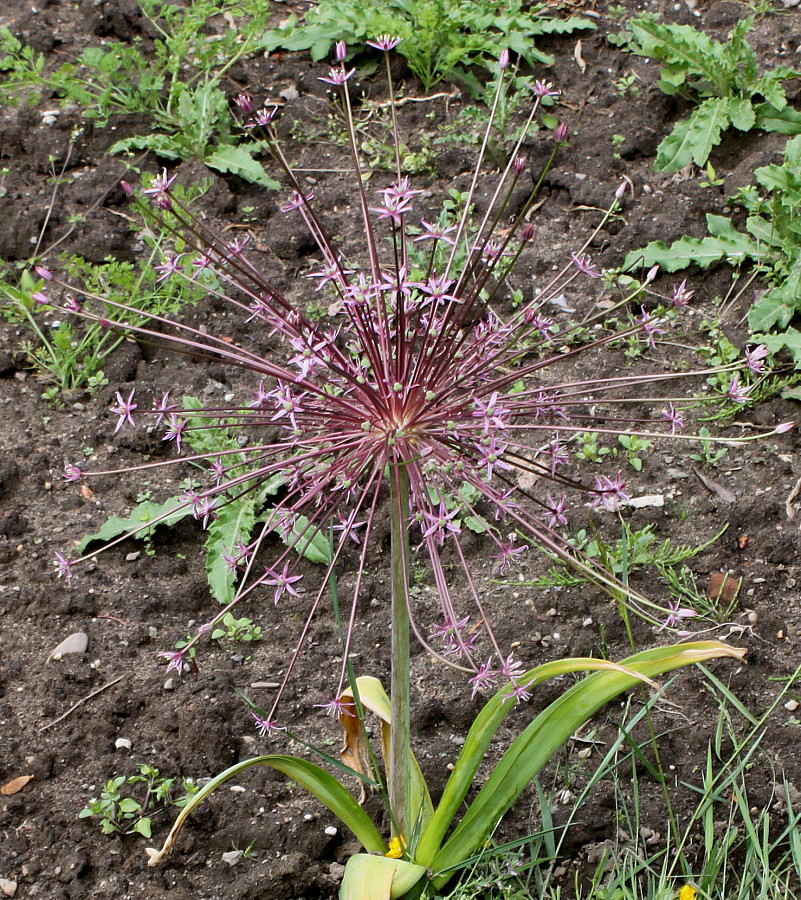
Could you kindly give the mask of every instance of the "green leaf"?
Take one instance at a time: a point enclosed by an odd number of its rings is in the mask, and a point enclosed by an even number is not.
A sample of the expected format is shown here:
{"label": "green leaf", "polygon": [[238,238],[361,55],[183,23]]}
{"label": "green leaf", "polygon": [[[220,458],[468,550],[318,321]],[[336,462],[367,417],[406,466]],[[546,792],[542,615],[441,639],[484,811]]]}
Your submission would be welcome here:
{"label": "green leaf", "polygon": [[796,137],[788,141],[784,151],[785,163],[793,172],[801,174],[801,137]]}
{"label": "green leaf", "polygon": [[404,896],[425,876],[427,870],[423,867],[404,860],[364,854],[356,854],[348,858],[339,892],[339,900],[395,900]]}
{"label": "green leaf", "polygon": [[148,839],[150,839],[152,835],[151,818],[145,817],[138,820],[134,826],[133,831]]}
{"label": "green leaf", "polygon": [[692,162],[693,154],[693,146],[689,120],[685,120],[676,124],[671,132],[658,146],[655,167],[656,171],[677,171]]}
{"label": "green leaf", "polygon": [[624,260],[622,268],[627,271],[639,267],[649,268],[657,263],[670,273],[687,267],[692,264],[705,268],[714,263],[725,259],[732,263],[740,263],[747,258],[761,259],[762,254],[758,245],[747,235],[736,230],[728,217],[707,214],[706,218],[710,237],[699,239],[684,236],[668,246],[662,241],[651,242],[640,250],[629,252]]}
{"label": "green leaf", "polygon": [[206,555],[205,567],[211,594],[219,603],[228,605],[233,599],[235,578],[224,559],[224,555],[234,553],[236,544],[240,540],[246,543],[256,521],[256,498],[250,493],[219,508],[217,516],[209,524],[205,543]]}
{"label": "green leaf", "polygon": [[170,526],[192,515],[192,506],[180,497],[175,496],[158,505],[147,500],[136,506],[128,517],[113,516],[106,521],[98,531],[83,538],[77,548],[79,554],[83,554],[91,543],[95,541],[107,542],[123,534],[140,539],[150,537],[156,525]]}
{"label": "green leaf", "polygon": [[787,105],[787,101],[786,94],[782,85],[781,81],[793,74],[792,71],[784,67],[780,67],[760,78],[753,86],[752,92],[763,96],[767,102],[777,110],[781,111],[785,109]]}
{"label": "green leaf", "polygon": [[182,159],[187,157],[186,149],[180,140],[171,136],[156,133],[148,135],[139,135],[117,141],[110,147],[108,152],[113,154],[137,150],[149,150],[166,159]]}
{"label": "green leaf", "polygon": [[719,143],[722,130],[729,125],[729,101],[724,98],[711,98],[703,102],[691,115],[689,119],[676,125],[670,135],[661,142],[658,148],[655,169],[659,171],[677,171],[692,162],[700,166],[705,165],[713,147]]}
{"label": "green leaf", "polygon": [[794,135],[801,134],[801,113],[789,107],[780,110],[768,103],[763,103],[755,106],[756,120],[756,126],[764,131],[781,133],[787,135]]}
{"label": "green leaf", "polygon": [[801,304],[801,273],[797,269],[784,283],[775,287],[763,295],[759,301],[753,306],[748,316],[748,325],[751,330],[761,332],[776,328],[785,329]]}
{"label": "green leaf", "polygon": [[[297,515],[289,535],[283,540],[286,545],[294,549],[311,562],[321,564],[329,564],[331,559],[329,542],[325,535],[315,526],[311,524],[308,518],[302,515]],[[276,510],[269,510],[266,514],[267,519],[274,514]]]}
{"label": "green leaf", "polygon": [[[488,702],[473,724],[430,824],[421,838],[415,860],[440,874],[433,881],[438,888],[447,881],[451,873],[478,848],[495,825],[548,760],[591,715],[616,696],[648,679],[685,666],[722,656],[740,658],[745,652],[714,641],[700,641],[644,651],[624,660],[617,666],[608,663],[563,694],[534,719],[505,752],[463,817],[440,850],[440,844],[466,793],[501,721],[514,704],[508,685]],[[537,667],[520,678],[520,682],[536,684],[558,672],[560,664],[567,671],[602,667],[602,660],[563,660]]]}
{"label": "green leaf", "polygon": [[229,173],[237,176],[246,181],[262,185],[274,190],[280,189],[281,185],[265,171],[262,165],[254,158],[253,153],[260,149],[259,144],[243,145],[238,146],[226,145],[216,147],[210,154],[206,155],[203,161],[208,167],[224,174]]}
{"label": "green leaf", "polygon": [[350,829],[366,850],[384,855],[388,850],[376,827],[354,798],[335,778],[315,764],[303,759],[286,755],[264,755],[237,763],[215,777],[191,797],[178,816],[160,851],[148,848],[149,866],[157,865],[169,852],[186,820],[193,810],[221,785],[255,766],[267,766],[283,773],[317,798],[346,826]]}
{"label": "green leaf", "polygon": [[778,165],[772,164],[754,170],[755,179],[767,190],[788,195],[793,206],[801,202],[801,178],[786,165]]}
{"label": "green leaf", "polygon": [[[786,348],[791,354],[797,368],[801,368],[801,331],[794,328],[788,328],[780,334],[754,334],[753,339],[765,345],[772,355]],[[801,387],[784,389],[781,396],[801,400]]]}
{"label": "green leaf", "polygon": [[749,99],[743,98],[729,98],[728,115],[733,126],[739,130],[744,131],[748,131],[753,128],[756,120],[756,116],[753,105]]}
{"label": "green leaf", "polygon": [[566,19],[549,18],[533,23],[531,34],[567,34],[579,30],[597,30],[597,25],[589,19],[578,16],[571,16]]}
{"label": "green leaf", "polygon": [[139,802],[132,798],[123,798],[118,805],[119,812],[123,814],[129,814],[141,812],[141,806]]}

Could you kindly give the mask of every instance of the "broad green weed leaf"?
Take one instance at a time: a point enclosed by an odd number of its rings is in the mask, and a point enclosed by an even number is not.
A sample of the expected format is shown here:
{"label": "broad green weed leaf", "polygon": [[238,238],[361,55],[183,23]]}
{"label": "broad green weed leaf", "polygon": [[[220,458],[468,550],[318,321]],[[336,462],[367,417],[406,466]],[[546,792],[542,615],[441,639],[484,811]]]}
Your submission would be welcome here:
{"label": "broad green weed leaf", "polygon": [[753,105],[749,99],[741,98],[731,98],[728,102],[728,114],[732,125],[739,130],[744,131],[748,131],[753,128],[756,120],[756,116]]}
{"label": "broad green weed leaf", "polygon": [[783,67],[779,67],[760,79],[753,85],[753,93],[758,94],[764,97],[766,102],[779,111],[785,110],[787,104],[787,100],[785,91],[781,83],[781,81],[793,75],[793,71]]}
{"label": "broad green weed leaf", "polygon": [[173,525],[192,515],[191,504],[187,506],[186,501],[176,496],[160,504],[145,501],[134,508],[128,517],[113,516],[106,521],[97,532],[85,536],[78,545],[78,553],[83,554],[91,543],[98,541],[107,542],[124,534],[135,532],[131,537],[143,538],[149,536],[156,525]]}
{"label": "broad green weed leaf", "polygon": [[794,173],[801,174],[801,137],[796,137],[787,142],[784,153],[786,164]]}
{"label": "broad green weed leaf", "polygon": [[776,328],[784,329],[789,324],[799,305],[801,273],[797,272],[783,284],[774,288],[763,295],[750,311],[748,317],[748,325],[751,330],[761,332]]}
{"label": "broad green weed leaf", "polygon": [[[788,328],[780,334],[763,334],[757,333],[753,335],[753,339],[765,345],[772,355],[786,348],[792,356],[797,368],[801,368],[801,331],[794,328]],[[801,401],[801,388],[789,388],[782,392],[782,397],[790,397]]]}
{"label": "broad green weed leaf", "polygon": [[716,262],[726,259],[733,263],[738,263],[749,257],[760,257],[759,248],[749,236],[736,230],[730,220],[725,217],[708,214],[706,223],[711,235],[702,239],[698,239],[685,236],[668,245],[660,241],[652,242],[640,250],[630,252],[624,260],[623,268],[650,267],[657,263],[669,272],[674,272],[694,264],[704,268]]}
{"label": "broad green weed leaf", "polygon": [[780,110],[768,103],[762,103],[755,106],[756,120],[756,126],[764,131],[781,133],[787,135],[794,135],[801,134],[801,113],[789,107]]}
{"label": "broad green weed leaf", "polygon": [[705,100],[698,109],[694,111],[690,117],[689,138],[692,144],[692,158],[696,165],[701,166],[705,165],[713,148],[720,142],[721,133],[729,124],[729,104],[727,99],[723,98]]}
{"label": "broad green weed leaf", "polygon": [[771,165],[757,168],[754,172],[755,179],[767,190],[787,195],[793,205],[801,204],[801,177],[793,172],[787,165]]}
{"label": "broad green weed leaf", "polygon": [[656,264],[660,265],[666,272],[674,272],[695,264],[704,268],[725,258],[727,243],[714,238],[695,239],[685,236],[669,245],[661,241],[653,241],[640,250],[629,252],[623,263],[623,270],[629,270],[639,267],[649,268]]}
{"label": "broad green weed leaf", "polygon": [[643,15],[632,20],[629,25],[634,41],[633,50],[641,55],[650,56],[675,67],[685,68],[690,74],[703,76],[709,81],[714,83],[717,73],[715,63],[719,67],[725,63],[724,49],[721,44],[690,26],[661,23],[649,15]]}
{"label": "broad green weed leaf", "polygon": [[658,146],[655,167],[656,171],[678,171],[691,163],[693,159],[693,146],[689,119],[676,124],[671,132]]}
{"label": "broad green weed leaf", "polygon": [[108,152],[113,154],[135,150],[150,150],[167,159],[179,159],[185,157],[185,151],[180,141],[174,137],[162,134],[151,134],[149,135],[139,135],[117,141],[110,147]]}
{"label": "broad green weed leaf", "polygon": [[213,597],[222,604],[228,604],[233,600],[235,579],[224,558],[224,554],[233,554],[238,541],[247,542],[256,520],[256,499],[251,495],[246,495],[221,507],[216,517],[210,521],[205,544],[206,554],[205,566],[210,589]]}
{"label": "broad green weed leaf", "polygon": [[746,222],[746,228],[748,232],[755,240],[758,246],[761,246],[761,252],[757,251],[753,256],[757,259],[764,254],[768,247],[777,250],[781,250],[783,243],[781,238],[774,224],[761,216],[749,216]]}
{"label": "broad green weed leaf", "polygon": [[[310,525],[309,519],[302,515],[297,515],[291,530],[284,542],[311,562],[326,565],[330,562],[330,547],[328,539],[316,526]],[[268,519],[274,514],[276,510],[267,510],[263,518]]]}
{"label": "broad green weed leaf", "polygon": [[225,174],[232,174],[252,183],[259,184],[277,191],[281,185],[265,171],[263,166],[254,158],[253,153],[260,149],[258,144],[244,144],[239,146],[225,145],[216,147],[212,152],[206,155],[203,161],[208,167]]}

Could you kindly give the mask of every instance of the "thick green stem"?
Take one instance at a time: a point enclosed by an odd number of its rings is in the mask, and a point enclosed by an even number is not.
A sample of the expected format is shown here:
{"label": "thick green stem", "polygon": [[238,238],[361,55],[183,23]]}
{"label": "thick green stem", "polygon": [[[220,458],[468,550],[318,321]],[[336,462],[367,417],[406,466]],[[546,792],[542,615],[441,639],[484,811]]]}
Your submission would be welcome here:
{"label": "thick green stem", "polygon": [[408,570],[409,548],[408,526],[409,512],[409,479],[405,466],[401,464],[395,467],[390,479],[391,497],[391,569],[392,585],[391,608],[391,709],[392,719],[388,781],[391,807],[397,832],[408,840],[411,824],[410,794],[411,772],[410,720],[410,628],[408,610]]}

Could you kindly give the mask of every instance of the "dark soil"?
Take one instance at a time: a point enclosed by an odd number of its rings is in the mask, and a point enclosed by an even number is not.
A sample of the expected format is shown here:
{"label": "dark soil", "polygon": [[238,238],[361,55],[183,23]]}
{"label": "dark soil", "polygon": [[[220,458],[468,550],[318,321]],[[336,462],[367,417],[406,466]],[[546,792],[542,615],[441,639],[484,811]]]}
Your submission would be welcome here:
{"label": "dark soil", "polygon": [[[0,876],[17,883],[17,898],[177,898],[280,900],[333,897],[353,841],[318,804],[275,773],[253,770],[232,790],[225,786],[192,818],[169,859],[158,868],[147,868],[144,845],[161,843],[173,813],[155,818],[153,839],[107,837],[79,812],[108,779],[148,762],[166,775],[203,779],[248,756],[285,750],[287,741],[259,739],[237,690],[269,705],[269,684],[281,676],[305,615],[305,599],[251,605],[245,612],[264,628],[264,639],[252,645],[211,643],[201,649],[198,671],[175,677],[156,656],[208,618],[213,606],[203,571],[202,532],[193,524],[157,532],[152,557],[133,541],[104,554],[68,588],[54,577],[53,559],[112,515],[128,512],[145,486],[137,477],[98,479],[89,492],[62,481],[63,464],[85,460],[96,470],[137,463],[166,452],[158,439],[115,429],[109,409],[117,390],[149,398],[165,391],[215,398],[256,386],[244,375],[163,351],[124,345],[104,369],[109,383],[94,396],[78,393],[53,406],[41,398],[46,382],[30,370],[22,345],[30,335],[6,323],[0,332],[0,785],[33,774],[25,788],[0,800]],[[554,70],[537,72],[563,90],[559,111],[573,138],[547,179],[536,226],[539,259],[526,262],[517,280],[522,290],[579,246],[623,176],[634,184],[621,219],[606,228],[593,251],[597,263],[610,268],[648,240],[703,234],[705,212],[719,212],[756,166],[780,159],[781,136],[729,136],[712,157],[724,188],[700,188],[698,174],[660,175],[652,171],[655,147],[686,108],[657,91],[657,65],[617,51],[604,37],[619,27],[598,4],[598,32],[582,37],[583,72],[574,58],[577,35],[553,41]],[[703,472],[737,498],[731,503],[703,485],[684,447],[657,442],[640,473],[626,473],[632,495],[664,494],[666,506],[626,511],[631,528],[653,523],[660,538],[698,547],[727,525],[725,535],[689,563],[700,584],[725,571],[744,582],[729,624],[711,633],[748,648],[747,663],[711,667],[755,715],[767,707],[797,666],[800,646],[799,501],[785,503],[801,474],[797,433],[729,450],[718,467]],[[134,260],[143,248],[129,229],[125,199],[116,185],[124,166],[104,153],[114,140],[142,129],[124,118],[101,130],[68,109],[43,122],[58,100],[44,97],[38,104],[3,110],[0,257],[13,264],[29,257],[40,238],[46,264],[57,267],[59,252]],[[615,605],[596,589],[550,590],[495,584],[485,563],[482,588],[489,597],[501,639],[528,662],[602,652],[619,659],[629,650]],[[358,246],[356,206],[343,152],[325,133],[327,101],[315,67],[299,55],[244,61],[229,84],[232,95],[245,86],[258,98],[292,87],[300,94],[285,110],[283,130],[315,137],[287,145],[315,190],[327,226],[348,247]],[[185,162],[176,168],[183,183],[213,177],[202,209],[220,227],[248,220],[255,242],[254,260],[297,299],[309,285],[295,276],[318,265],[301,227],[278,212],[277,195]],[[74,3],[5,1],[0,21],[56,65],[103,38],[130,40],[143,29],[134,0]],[[685,784],[697,785],[718,716],[718,701],[699,672],[682,672],[656,718],[662,764],[675,774],[674,806],[681,820],[696,802]],[[416,747],[435,791],[440,789],[479,704],[465,701],[465,685],[420,654],[415,658]],[[306,646],[281,717],[293,732],[335,753],[340,736],[312,705],[335,688],[338,649],[333,622],[324,615]],[[782,778],[801,788],[798,719],[781,705],[770,719],[750,776],[751,803],[760,808],[773,803],[774,783]],[[575,871],[592,872],[599,843],[616,836],[613,788],[604,781],[592,796],[566,839],[557,881],[570,889]],[[379,566],[367,581],[356,668],[386,679],[388,579]],[[587,758],[573,742],[543,778],[549,789],[579,793],[616,731],[623,711],[619,704],[597,717],[595,751]],[[750,37],[765,68],[797,63],[801,15],[794,12],[760,19]],[[703,26],[720,39],[747,10],[742,4],[725,0],[712,4],[668,4],[665,16]],[[475,151],[447,145],[439,153],[435,172],[417,178],[437,203],[451,185],[465,187]],[[733,273],[724,267],[691,273],[694,299],[682,344],[699,340],[694,330],[715,298],[727,294]],[[454,118],[466,99],[458,96],[403,106],[401,128],[410,140]],[[798,417],[798,404],[776,398],[747,409],[734,425],[712,426],[733,437]],[[209,299],[185,314],[193,322],[244,341],[248,330],[217,302]],[[640,801],[644,824],[664,840],[667,819],[660,787],[643,770]],[[744,315],[761,286],[756,281],[724,315],[724,330],[737,346],[745,344]],[[533,789],[504,824],[503,836],[523,835],[538,825]],[[498,746],[563,688],[548,685],[514,715]],[[78,630],[89,636],[87,653],[47,661],[59,641]],[[639,77],[640,95],[621,98],[614,82],[633,71]],[[634,625],[640,649],[666,639],[653,629]],[[645,572],[636,586],[665,600],[666,588]],[[661,345],[644,364],[669,367],[674,349]],[[250,847],[253,857],[228,866],[221,854]],[[526,149],[531,158],[545,157],[547,142],[534,135]],[[169,496],[170,486],[152,476],[147,485],[157,499]],[[379,76],[363,81],[369,96],[386,96]],[[419,84],[401,70],[406,94],[421,97]],[[614,353],[601,361],[611,371],[629,364]],[[523,574],[541,573],[544,563],[530,557]],[[586,524],[588,513],[579,503],[572,525]],[[163,163],[150,156],[141,165],[155,173]],[[352,569],[341,572],[343,594],[352,580]],[[569,808],[554,801],[556,820]],[[612,516],[603,533],[614,539]]]}

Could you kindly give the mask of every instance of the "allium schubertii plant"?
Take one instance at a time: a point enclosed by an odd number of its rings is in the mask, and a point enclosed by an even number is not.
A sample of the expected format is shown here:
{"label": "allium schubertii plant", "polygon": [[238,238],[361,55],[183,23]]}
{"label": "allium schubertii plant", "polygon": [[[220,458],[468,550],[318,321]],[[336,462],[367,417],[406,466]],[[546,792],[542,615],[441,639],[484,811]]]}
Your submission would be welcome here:
{"label": "allium schubertii plant", "polygon": [[[322,323],[291,303],[249,262],[246,242],[227,243],[176,198],[165,170],[133,199],[175,233],[179,248],[161,267],[162,277],[192,279],[237,308],[256,336],[278,335],[287,349],[284,363],[187,325],[154,316],[148,325],[130,324],[139,312],[94,296],[58,304],[41,291],[37,299],[114,328],[247,370],[254,375],[253,396],[245,405],[185,411],[168,395],[155,399],[150,410],[134,392],[116,397],[117,430],[144,416],[178,451],[174,460],[151,462],[141,469],[208,460],[208,482],[189,489],[180,504],[208,527],[225,515],[237,497],[281,484],[280,497],[264,518],[243,527],[224,555],[236,585],[234,598],[181,649],[163,653],[179,673],[203,638],[245,597],[299,598],[298,560],[311,541],[328,540],[328,569],[309,592],[308,616],[271,709],[255,713],[260,732],[277,738],[282,731],[279,704],[315,617],[334,586],[333,574],[351,541],[357,538],[359,563],[349,607],[334,605],[342,636],[342,672],[325,707],[338,717],[346,735],[343,771],[378,789],[385,800],[389,834],[382,833],[349,790],[325,769],[297,755],[269,754],[239,763],[212,780],[184,807],[161,851],[149,850],[151,865],[165,857],[190,812],[222,783],[256,764],[277,768],[317,797],[354,833],[366,851],[349,859],[341,888],[342,898],[400,898],[438,890],[481,848],[488,835],[543,765],[598,708],[625,690],[685,665],[719,656],[740,657],[744,651],[707,639],[656,647],[615,663],[593,658],[562,659],[529,669],[500,646],[463,540],[465,528],[482,534],[503,572],[513,566],[529,540],[575,565],[627,607],[655,625],[686,627],[693,610],[662,607],[635,593],[571,549],[564,538],[568,488],[582,492],[597,509],[614,510],[628,497],[620,473],[600,475],[588,486],[566,473],[572,436],[580,433],[686,439],[681,401],[674,396],[658,402],[650,419],[629,413],[663,381],[705,373],[601,376],[555,383],[552,367],[565,359],[635,334],[650,342],[660,330],[660,319],[643,311],[625,332],[570,346],[571,328],[558,332],[548,313],[577,279],[598,274],[585,252],[592,236],[536,294],[511,311],[498,301],[498,290],[533,240],[528,218],[537,189],[510,222],[509,201],[528,164],[516,147],[480,222],[470,216],[485,152],[481,150],[467,202],[457,216],[419,223],[412,212],[419,194],[401,174],[374,199],[364,186],[347,85],[346,48],[338,44],[336,65],[324,79],[337,91],[352,154],[365,249],[364,259],[343,259],[321,228],[312,194],[303,190],[279,145],[273,125],[276,109],[256,110],[247,95],[236,99],[246,127],[260,133],[293,189],[285,213],[302,217],[318,245],[323,266],[309,276],[334,297],[334,315]],[[472,695],[494,692],[474,721],[439,802],[434,806],[410,742],[410,635],[437,659],[463,673]],[[388,508],[391,521],[391,682],[388,695],[376,678],[355,675],[349,663],[364,573],[374,557],[377,520]],[[503,719],[545,679],[576,672],[589,672],[525,727],[463,810],[473,780]],[[422,621],[409,586],[415,555],[425,556],[441,607],[439,622]],[[188,434],[218,428],[239,429],[249,440],[206,456],[186,452]],[[383,766],[378,765],[362,724],[368,710],[380,717]],[[552,86],[535,81],[529,127]],[[743,400],[736,365],[715,370],[731,372],[729,400]],[[281,425],[283,437],[273,444],[258,441],[265,425]],[[390,85],[389,53],[398,41],[383,37],[371,44],[385,54]],[[651,277],[620,303],[623,308],[650,290]],[[283,538],[283,549],[270,558],[266,548],[273,532]],[[77,560],[58,557],[64,577],[93,552]],[[463,572],[458,593],[446,573],[454,563]],[[567,134],[559,127],[546,171]],[[681,284],[671,303],[681,307],[690,297]],[[70,465],[64,477],[74,482],[88,474]],[[40,268],[54,292],[66,286]],[[741,365],[763,366],[761,355],[754,354]],[[619,205],[619,190],[599,228]]]}

